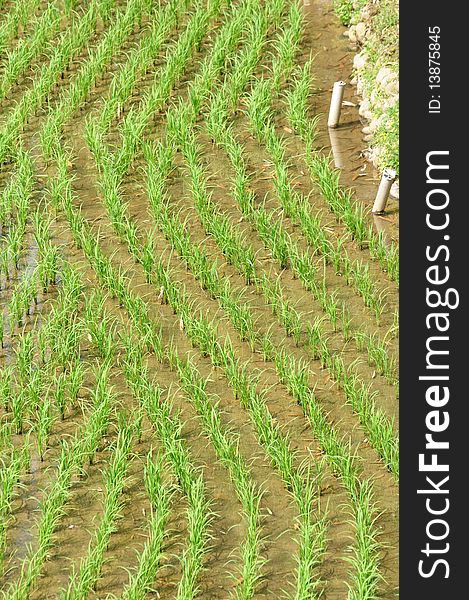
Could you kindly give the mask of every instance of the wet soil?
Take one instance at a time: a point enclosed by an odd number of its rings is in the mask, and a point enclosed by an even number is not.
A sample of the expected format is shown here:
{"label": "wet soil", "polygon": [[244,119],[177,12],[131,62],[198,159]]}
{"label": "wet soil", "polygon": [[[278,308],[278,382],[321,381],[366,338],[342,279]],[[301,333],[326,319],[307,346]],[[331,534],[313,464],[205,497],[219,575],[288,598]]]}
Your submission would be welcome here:
{"label": "wet soil", "polygon": [[[298,510],[259,440],[248,412],[236,400],[224,374],[193,348],[176,314],[158,298],[158,290],[146,283],[144,272],[115,234],[100,193],[98,170],[83,133],[86,116],[98,110],[108,92],[111,76],[109,71],[92,91],[85,105],[65,127],[65,141],[74,154],[70,172],[74,176],[75,208],[80,209],[105,254],[128,274],[131,289],[146,302],[151,319],[161,327],[164,344],[174,343],[181,356],[192,356],[202,377],[211,377],[207,389],[221,410],[223,425],[239,434],[239,453],[249,463],[252,479],[265,491],[262,501],[263,556],[267,559],[255,598],[280,598],[294,580],[298,535]],[[260,332],[270,331],[275,344],[306,363],[313,374],[316,394],[331,426],[353,447],[365,477],[373,480],[379,518],[376,523],[380,532],[382,582],[379,587],[380,598],[396,598],[398,572],[397,483],[383,465],[338,385],[305,348],[287,337],[263,298],[225,261],[218,246],[203,230],[191,200],[184,162],[180,156],[168,188],[173,211],[181,210],[188,219],[192,243],[203,245],[236,290],[244,289]],[[170,394],[183,422],[181,434],[195,465],[203,471],[207,491],[214,513],[210,547],[199,582],[201,598],[226,600],[233,592],[240,564],[239,549],[245,535],[245,523],[230,475],[218,459],[208,437],[203,433],[200,417],[180,386],[176,373],[150,356],[148,364],[150,376]],[[278,378],[274,366],[242,341],[217,301],[211,299],[159,231],[154,232],[156,253],[168,260],[173,276],[192,298],[217,323],[220,340],[229,335],[235,350],[251,372],[258,372],[268,408],[291,443],[296,465],[315,462],[324,454],[305,416]],[[102,513],[103,487],[102,473],[109,461],[109,445],[115,438],[115,418],[95,460],[80,478],[74,479],[64,517],[54,535],[53,546],[31,599],[57,598],[87,550]],[[143,463],[150,448],[161,449],[161,444],[150,424],[145,421],[142,442],[133,446],[121,517],[107,549],[104,567],[92,598],[120,596],[147,538],[149,503],[143,484]],[[30,473],[23,473],[12,508],[7,534],[6,568],[0,572],[0,586],[7,586],[18,578],[22,561],[36,544],[36,519],[43,494],[54,477],[62,438],[74,435],[84,421],[82,411],[75,407],[55,427],[43,462],[33,452]],[[325,123],[331,86],[336,79],[350,79],[353,54],[327,0],[304,1],[307,24],[300,62],[317,53],[314,65],[317,87],[313,92],[310,113],[321,113],[318,142],[328,152],[332,144]],[[281,272],[250,225],[244,222],[229,193],[230,167],[225,156],[211,145],[201,122],[197,129],[214,201],[255,247],[262,271],[280,279],[286,295],[303,315],[305,324],[323,311],[288,270]],[[355,534],[347,510],[349,500],[342,482],[326,466],[320,496],[321,512],[327,512],[327,551],[317,574],[325,599],[345,600],[350,580],[350,547]],[[365,161],[358,107],[345,105],[341,125],[333,134],[335,155],[341,165],[341,182],[354,188],[357,200],[371,206],[378,181],[370,165]],[[188,541],[187,500],[179,491],[173,499],[161,563],[151,598],[175,598],[181,574],[180,557]],[[380,286],[389,289],[389,311],[378,326],[361,300],[330,268],[326,273],[327,286],[350,307],[354,322],[383,337],[392,323],[391,314],[397,304],[397,290],[364,251],[351,245],[347,248],[353,257],[367,261]],[[307,174],[300,142],[287,129],[280,100],[276,105],[276,124],[287,140],[292,175],[334,236],[342,234]],[[377,403],[390,418],[397,418],[396,390],[368,365],[365,356],[330,327],[326,331],[332,349],[340,351],[348,365],[360,357],[359,375],[378,392]],[[278,208],[264,150],[250,135],[245,117],[240,114],[232,121],[237,136],[246,148],[256,194]],[[142,235],[155,230],[144,186],[143,157],[138,155],[122,189],[130,215]],[[68,223],[59,211],[53,226],[53,240],[64,256],[83,276],[88,294],[101,286],[81,251],[75,247]],[[38,133],[46,111],[31,119],[22,139],[34,158],[37,178],[41,183],[54,173],[41,159]],[[39,301],[27,323],[27,330],[42,328],[57,297],[53,287]],[[208,39],[174,91],[170,102],[185,96],[188,84],[212,45]],[[118,391],[120,407],[136,408],[118,364],[112,369],[112,383]],[[161,61],[156,61],[153,71],[146,74],[124,109],[136,108],[151,85]],[[4,349],[0,351],[0,367],[14,362],[18,330],[7,332]],[[29,223],[21,271],[38,263]],[[50,97],[49,106],[53,107],[62,89],[66,90],[71,78],[87,54],[85,50]],[[388,237],[397,238],[398,203],[391,201],[389,214],[384,221]],[[165,135],[164,111],[147,129],[146,140]],[[0,110],[2,120],[26,88],[18,84]],[[125,328],[130,315],[111,298],[106,305]],[[1,281],[1,308],[6,311],[15,281]],[[143,28],[130,35],[129,43],[115,60],[114,69],[125,60],[125,54],[143,33]],[[309,248],[297,227],[284,218],[284,224],[302,249]],[[89,367],[98,359],[86,339],[82,343],[82,358]],[[108,142],[119,145],[118,118],[110,130]],[[80,394],[84,403],[94,380],[89,375]],[[11,173],[5,165],[0,173],[0,190]],[[344,99],[357,104],[350,87]],[[390,352],[397,356],[396,340],[390,342]],[[14,445],[22,445],[24,436],[15,436]],[[33,200],[36,205],[44,193],[42,188]],[[10,418],[4,408],[0,408],[0,418]],[[95,45],[101,35],[97,34],[90,45]]]}

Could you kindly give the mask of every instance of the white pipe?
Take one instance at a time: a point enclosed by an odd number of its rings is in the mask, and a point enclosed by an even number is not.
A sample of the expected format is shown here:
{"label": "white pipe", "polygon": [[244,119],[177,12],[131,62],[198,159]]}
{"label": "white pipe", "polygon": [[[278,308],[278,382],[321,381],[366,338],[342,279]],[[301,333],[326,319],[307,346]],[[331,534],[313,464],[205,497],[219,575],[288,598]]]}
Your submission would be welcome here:
{"label": "white pipe", "polygon": [[335,129],[329,128],[328,132],[330,139],[332,153],[335,167],[339,169],[345,168],[344,167],[343,151],[341,149],[341,145],[340,132],[336,131]]}
{"label": "white pipe", "polygon": [[328,119],[328,127],[333,128],[337,127],[339,123],[343,96],[346,83],[343,81],[339,81],[334,83],[330,106],[330,109]]}
{"label": "white pipe", "polygon": [[377,193],[372,210],[373,213],[383,213],[385,210],[391,187],[396,178],[396,172],[392,169],[385,169],[383,172],[379,187]]}

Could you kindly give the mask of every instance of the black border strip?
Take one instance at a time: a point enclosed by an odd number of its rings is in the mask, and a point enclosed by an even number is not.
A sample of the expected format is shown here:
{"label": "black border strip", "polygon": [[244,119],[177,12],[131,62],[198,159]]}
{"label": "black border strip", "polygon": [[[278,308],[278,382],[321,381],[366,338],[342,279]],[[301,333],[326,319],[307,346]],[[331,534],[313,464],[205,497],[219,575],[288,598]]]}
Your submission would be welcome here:
{"label": "black border strip", "polygon": [[[464,3],[452,4],[431,0],[421,4],[410,2],[400,3],[400,252],[401,274],[400,297],[400,421],[401,457],[400,522],[400,598],[407,599],[423,598],[427,600],[469,597],[466,581],[469,574],[468,521],[465,508],[469,506],[469,432],[468,405],[469,345],[467,341],[467,293],[469,233],[469,210],[467,128],[467,104],[464,99],[467,25]],[[419,469],[419,457],[426,466],[435,461],[437,470],[448,466],[448,471]],[[432,434],[431,440],[443,443],[439,448],[426,448],[427,434]],[[439,73],[441,88],[429,88],[437,79],[429,80],[429,76]],[[459,296],[459,307],[438,306],[440,296],[453,306]],[[438,40],[430,39],[430,28],[440,28]],[[426,172],[428,164],[449,166],[447,170],[436,167]],[[433,56],[439,64],[429,64],[429,52],[437,52]],[[438,230],[430,227],[443,225],[448,217],[448,226]],[[430,207],[447,202],[448,206],[440,209]],[[448,377],[448,379],[418,379],[421,377]],[[449,354],[430,354],[438,349]],[[439,71],[430,72],[429,67],[438,67]],[[430,317],[431,313],[440,313],[440,317]]]}

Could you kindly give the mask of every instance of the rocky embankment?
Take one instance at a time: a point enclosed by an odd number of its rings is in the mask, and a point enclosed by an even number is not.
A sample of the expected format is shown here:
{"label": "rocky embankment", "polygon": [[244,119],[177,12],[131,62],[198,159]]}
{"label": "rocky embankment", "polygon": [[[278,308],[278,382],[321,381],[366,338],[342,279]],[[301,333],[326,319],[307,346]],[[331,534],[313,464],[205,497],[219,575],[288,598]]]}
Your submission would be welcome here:
{"label": "rocky embankment", "polygon": [[[398,38],[398,6],[396,0],[370,1],[364,4],[363,0],[355,0],[350,5],[350,12],[345,16],[341,14],[342,21],[349,21],[347,34],[357,52],[354,58],[354,77],[352,81],[356,86],[358,95],[362,98],[359,110],[360,116],[368,122],[363,128],[364,138],[369,144],[368,158],[380,171],[388,166],[399,172],[398,145],[399,110]],[[399,186],[398,181],[393,185],[392,196],[399,197]]]}

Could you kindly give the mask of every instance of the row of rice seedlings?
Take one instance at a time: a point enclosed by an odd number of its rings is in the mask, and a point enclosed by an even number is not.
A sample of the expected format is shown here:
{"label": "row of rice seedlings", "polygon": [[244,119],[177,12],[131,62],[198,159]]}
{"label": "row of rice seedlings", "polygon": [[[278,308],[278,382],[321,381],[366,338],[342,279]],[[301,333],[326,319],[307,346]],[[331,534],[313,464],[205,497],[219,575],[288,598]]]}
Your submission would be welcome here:
{"label": "row of rice seedlings", "polygon": [[[311,416],[311,409],[305,410],[316,434],[319,424],[317,420],[318,415],[322,417],[320,442],[326,437],[326,441],[323,447],[330,452],[328,459],[335,470],[344,478],[347,490],[351,496],[351,503],[357,535],[353,549],[356,560],[352,574],[355,584],[350,593],[366,588],[365,596],[358,597],[373,597],[375,587],[379,578],[379,564],[376,541],[377,533],[374,526],[375,516],[375,511],[372,499],[372,490],[367,482],[362,482],[358,479],[357,468],[351,466],[353,461],[350,446],[340,441],[323,414],[316,400],[314,400],[314,420]],[[304,408],[305,401],[304,397],[300,397],[295,391],[298,384],[304,382],[302,378],[295,378],[297,372],[292,357],[288,368],[279,369],[280,360],[286,360],[287,354],[279,351],[270,343],[269,336],[265,337],[258,340],[263,349],[265,358],[274,361],[281,380]],[[235,305],[234,294],[230,292],[228,280],[223,285],[218,278],[218,271],[214,268],[209,271],[216,281],[212,284],[208,284],[207,288],[213,292],[220,291],[220,301],[227,311],[233,310],[230,314],[230,319],[235,327],[243,336],[243,330],[239,326],[237,317],[233,318],[235,311]],[[178,238],[182,246],[187,238],[182,231]],[[188,249],[183,255],[190,265]],[[360,518],[364,506],[366,510],[365,518]],[[363,500],[357,501],[357,493]],[[226,302],[226,295],[232,299]],[[369,577],[364,573],[372,573]],[[308,405],[312,402],[309,398]],[[308,384],[306,388],[309,394]],[[361,582],[365,577],[365,583]],[[187,325],[183,317],[183,322]]]}
{"label": "row of rice seedlings", "polygon": [[342,189],[339,180],[339,172],[332,167],[330,158],[321,155],[314,147],[315,133],[317,119],[308,117],[308,102],[311,86],[311,61],[303,67],[298,69],[293,86],[287,93],[288,118],[294,130],[302,140],[305,145],[305,159],[312,176],[319,186],[324,197],[339,221],[344,223],[357,243],[361,246],[367,246],[372,257],[376,258],[392,280],[398,282],[399,276],[399,265],[398,246],[393,243],[388,246],[382,234],[374,232],[372,226],[368,224],[368,220],[365,209],[362,204],[354,201],[351,191]]}
{"label": "row of rice seedlings", "polygon": [[[253,317],[249,308],[232,290],[228,280],[222,281],[218,273],[217,266],[202,249],[194,246],[190,240],[190,235],[186,227],[175,218],[169,215],[163,191],[164,178],[167,173],[163,164],[155,162],[148,169],[149,194],[155,219],[169,241],[186,263],[196,278],[201,280],[203,286],[226,310],[234,327],[240,332],[241,338],[249,340],[252,347],[256,340]],[[319,331],[320,343],[313,347],[313,356],[321,360],[342,387],[369,436],[371,442],[390,469],[397,474],[398,467],[397,444],[394,434],[393,424],[375,405],[374,398],[376,394],[364,385],[353,370],[353,365],[347,368],[342,358],[328,349],[327,341],[320,325],[320,320],[316,320],[308,330]],[[274,283],[267,277],[260,278],[256,276],[254,281],[258,287],[262,289],[275,315],[285,328],[287,335],[295,335],[298,344],[304,324],[300,315],[284,298],[279,282]],[[212,215],[212,223],[216,223],[216,215]],[[199,185],[198,190],[205,189]],[[150,152],[146,152],[150,159]],[[167,163],[166,168],[171,166]]]}
{"label": "row of rice seedlings", "polygon": [[208,0],[207,7],[201,1],[196,5],[196,9],[185,29],[179,37],[173,51],[169,48],[164,60],[163,68],[155,74],[155,83],[144,96],[137,110],[130,110],[122,121],[119,127],[122,139],[122,145],[116,152],[113,158],[112,165],[113,177],[120,183],[132,163],[140,139],[152,116],[163,107],[169,98],[176,82],[180,80],[195,50],[201,47],[202,42],[209,30],[211,21],[218,17],[226,0]]}
{"label": "row of rice seedlings", "polygon": [[149,380],[148,368],[143,361],[145,349],[141,343],[137,342],[127,347],[127,352],[124,361],[124,372],[129,386],[134,396],[145,410],[163,445],[165,453],[171,464],[182,491],[188,500],[187,514],[189,533],[188,543],[180,558],[182,573],[177,592],[177,600],[192,600],[199,592],[198,579],[202,570],[210,539],[210,524],[212,520],[211,503],[207,497],[202,473],[194,466],[181,436],[182,424],[178,415],[172,413],[170,389],[165,396],[164,390]]}
{"label": "row of rice seedlings", "polygon": [[[352,261],[343,246],[344,238],[340,238],[336,243],[332,241],[323,228],[319,217],[311,213],[311,208],[307,198],[295,190],[289,178],[287,162],[285,158],[286,148],[285,142],[276,132],[271,106],[273,97],[279,92],[280,80],[273,75],[270,79],[259,80],[253,87],[247,101],[247,112],[253,132],[261,143],[264,144],[273,162],[275,173],[274,183],[279,201],[286,215],[295,223],[299,225],[307,240],[312,244],[314,249],[323,255],[326,263],[332,263],[337,274],[343,275],[347,283],[353,286],[355,290],[362,298],[366,307],[370,308],[378,322],[386,308],[387,291],[379,289],[369,271],[369,266],[360,261]],[[288,73],[287,67],[291,66],[291,58],[287,55],[285,68],[277,67],[280,61],[274,63],[274,73],[283,72],[284,78]],[[298,25],[295,19],[292,32],[290,49],[295,47],[294,42],[299,38]]]}
{"label": "row of rice seedlings", "polygon": [[131,96],[139,80],[154,64],[163,45],[176,28],[185,12],[191,4],[191,0],[170,0],[168,3],[155,9],[151,16],[152,22],[149,30],[136,46],[130,50],[127,60],[113,76],[110,83],[108,96],[100,104],[95,124],[98,130],[103,137],[110,127],[115,118],[119,119],[125,110],[125,105]]}
{"label": "row of rice seedlings", "polygon": [[34,180],[31,160],[21,147],[19,151],[14,173],[3,190],[0,199],[0,221],[2,237],[4,236],[4,242],[0,248],[0,269],[7,283],[13,275],[13,270],[18,271],[22,254],[28,216],[30,196],[33,188]]}
{"label": "row of rice seedlings", "polygon": [[[71,486],[73,477],[81,473],[83,463],[96,449],[109,425],[109,419],[103,425],[101,406],[96,406],[88,411],[85,423],[70,441],[61,440],[60,454],[56,466],[56,476],[45,491],[44,496],[40,503],[39,514],[36,527],[37,531],[37,548],[30,547],[26,557],[22,563],[20,573],[16,581],[11,583],[8,588],[2,591],[2,597],[6,600],[22,600],[28,597],[41,574],[43,566],[49,556],[54,543],[53,536],[62,518],[66,512],[66,505],[71,496]],[[97,430],[101,435],[96,435]]]}
{"label": "row of rice seedlings", "polygon": [[5,553],[7,548],[7,533],[8,527],[12,519],[12,505],[22,486],[21,481],[21,477],[24,472],[28,472],[30,468],[30,444],[29,437],[25,436],[23,443],[20,448],[11,446],[8,458],[0,457],[0,576],[4,568]]}
{"label": "row of rice seedlings", "polygon": [[60,593],[60,598],[79,600],[87,598],[92,591],[96,591],[98,582],[104,562],[105,554],[112,533],[117,530],[117,520],[122,517],[123,500],[122,495],[126,482],[132,443],[135,433],[135,422],[128,414],[121,412],[118,416],[118,426],[117,439],[111,447],[111,455],[108,466],[103,473],[104,487],[103,514],[93,537],[90,542],[87,554],[80,562],[78,570],[73,565],[68,587]]}
{"label": "row of rice seedlings", "polygon": [[35,78],[33,86],[26,91],[7,117],[1,130],[0,139],[0,165],[15,156],[19,136],[31,117],[43,104],[47,100],[59,78],[70,64],[73,59],[87,44],[95,32],[100,14],[100,8],[107,14],[113,13],[113,7],[104,0],[92,0],[84,14],[72,24],[72,26],[61,34],[48,63],[44,64]]}
{"label": "row of rice seedlings", "polygon": [[46,160],[50,158],[58,138],[61,134],[63,126],[86,99],[92,86],[110,63],[115,53],[120,50],[122,45],[132,32],[135,26],[141,21],[142,17],[151,6],[150,0],[130,0],[126,6],[125,11],[119,12],[114,16],[113,22],[101,41],[81,67],[66,90],[63,94],[52,112],[50,112],[41,130],[41,144],[46,156]]}
{"label": "row of rice seedlings", "polygon": [[[248,388],[244,392],[245,401],[249,403],[261,441],[269,453],[274,464],[282,474],[288,488],[293,494],[300,513],[300,536],[301,534],[297,588],[298,598],[310,598],[310,594],[319,584],[313,574],[320,561],[325,545],[325,520],[323,516],[315,522],[313,515],[316,510],[318,475],[306,474],[293,466],[293,457],[289,445],[274,422],[261,397],[254,390],[256,385],[249,379]],[[205,321],[191,320],[190,313],[191,302],[183,300],[180,306],[176,299],[171,303],[176,312],[181,315],[187,329],[187,324],[192,323],[193,327],[191,338],[195,344],[200,346],[202,353],[211,356],[213,363],[217,364],[216,354],[220,346],[215,340],[213,332]],[[80,244],[90,259],[99,277],[118,297],[127,296],[125,283],[117,283],[115,271],[110,276],[109,263],[105,269],[102,256],[96,261],[98,244],[92,239],[89,244],[83,239]],[[160,275],[157,283],[164,288],[167,298],[170,291],[163,284],[169,276],[161,263],[157,265]],[[91,235],[81,217],[79,235],[83,238]],[[133,303],[127,298],[122,298],[121,302],[127,308],[132,319]],[[226,369],[230,368],[232,360],[227,358]],[[176,291],[175,284],[171,282],[171,290]],[[266,426],[264,423],[267,416],[269,417]],[[230,384],[234,383],[227,374]],[[68,210],[76,212],[71,206]]]}
{"label": "row of rice seedlings", "polygon": [[0,101],[5,98],[13,84],[27,71],[33,60],[41,54],[50,40],[60,30],[60,12],[58,7],[54,4],[49,4],[44,12],[33,21],[31,35],[20,39],[17,45],[12,51],[8,52],[3,62],[3,69],[0,78]]}
{"label": "row of rice seedlings", "polygon": [[175,349],[173,359],[181,379],[182,386],[191,402],[193,402],[201,418],[203,428],[210,439],[219,458],[229,472],[242,505],[247,526],[246,538],[241,549],[242,566],[239,573],[238,582],[234,594],[237,600],[248,600],[254,596],[261,577],[261,568],[266,562],[261,555],[262,540],[261,535],[261,518],[260,505],[262,494],[252,480],[249,466],[238,451],[238,437],[231,431],[226,431],[221,421],[221,416],[217,400],[210,398],[205,389],[208,381],[203,379],[191,359],[180,359]]}
{"label": "row of rice seedlings", "polygon": [[149,451],[144,469],[144,483],[151,507],[151,514],[148,525],[148,538],[142,551],[139,556],[137,569],[129,575],[129,580],[120,594],[120,598],[127,600],[144,600],[152,590],[162,554],[162,546],[166,532],[166,528],[169,516],[173,495],[172,485],[163,476],[165,468],[165,462],[159,453],[154,454],[153,450]]}
{"label": "row of rice seedlings", "polygon": [[[167,406],[160,406],[161,391],[147,380],[142,385],[142,368],[139,362],[139,367],[133,371],[134,375],[132,390],[149,414],[150,419],[159,432],[161,438],[167,449],[167,454],[172,458],[173,468],[189,501],[188,515],[189,525],[189,544],[181,558],[183,574],[178,590],[178,598],[188,600],[197,594],[197,579],[202,568],[209,538],[209,527],[211,516],[203,482],[203,476],[196,472],[182,443],[180,433],[182,425],[171,418]],[[82,248],[101,281],[119,301],[120,305],[126,308],[133,323],[138,327],[142,339],[149,349],[161,360],[161,336],[148,317],[143,301],[129,295],[125,278],[121,271],[115,271],[110,262],[101,252],[94,238],[90,234],[83,219],[73,206],[73,193],[70,180],[67,176],[68,153],[59,144],[55,157],[59,167],[57,175],[59,186],[64,192],[60,199],[60,207],[65,211],[78,247]],[[126,371],[128,377],[129,372],[128,367]]]}
{"label": "row of rice seedlings", "polygon": [[0,24],[0,54],[2,54],[15,37],[19,34],[21,28],[25,28],[31,17],[41,3],[41,0],[17,0],[13,5]]}

